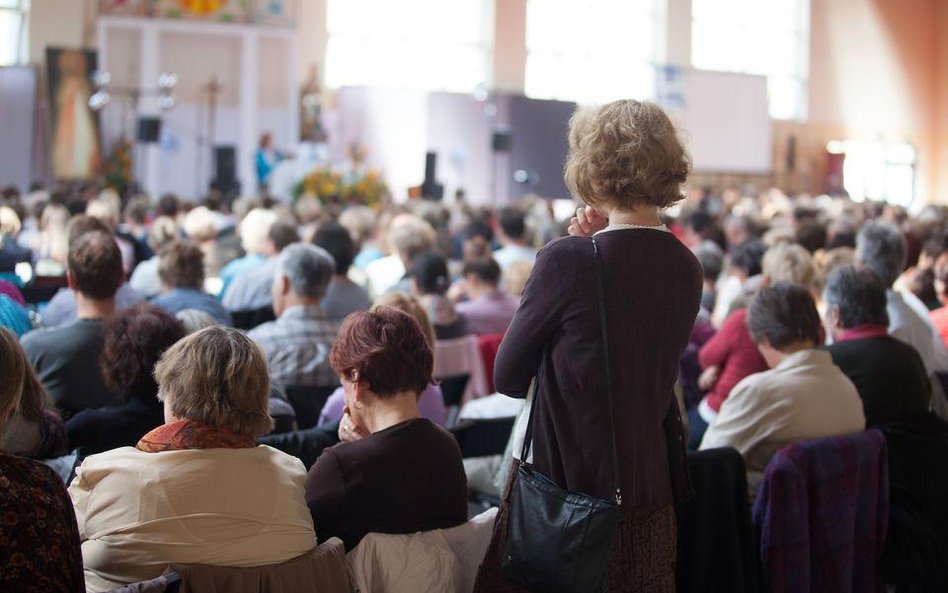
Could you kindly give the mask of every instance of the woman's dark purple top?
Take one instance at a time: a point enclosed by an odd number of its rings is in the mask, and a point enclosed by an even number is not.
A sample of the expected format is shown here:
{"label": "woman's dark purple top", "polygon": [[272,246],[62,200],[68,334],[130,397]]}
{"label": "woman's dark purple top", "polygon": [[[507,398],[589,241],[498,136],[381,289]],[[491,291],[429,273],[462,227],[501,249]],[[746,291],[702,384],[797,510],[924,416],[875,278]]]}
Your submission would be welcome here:
{"label": "woman's dark purple top", "polygon": [[[685,462],[685,445],[678,407],[673,392],[681,355],[687,345],[699,307],[703,278],[698,260],[670,233],[652,229],[622,229],[596,234],[603,263],[607,319],[611,352],[616,435],[624,502],[635,508],[654,508],[685,498],[690,490]],[[555,240],[540,251],[517,312],[497,355],[494,380],[499,393],[525,398],[532,377],[538,373],[533,454],[534,466],[565,489],[610,498],[614,483],[598,309],[594,253],[591,238],[571,237]]]}

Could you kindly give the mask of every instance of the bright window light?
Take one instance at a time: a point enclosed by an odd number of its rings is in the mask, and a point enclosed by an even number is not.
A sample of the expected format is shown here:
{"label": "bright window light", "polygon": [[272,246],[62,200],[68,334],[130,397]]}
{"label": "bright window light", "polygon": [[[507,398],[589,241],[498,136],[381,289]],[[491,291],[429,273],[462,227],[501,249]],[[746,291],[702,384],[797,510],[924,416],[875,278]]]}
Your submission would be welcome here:
{"label": "bright window light", "polygon": [[332,88],[344,86],[375,86],[461,92],[470,92],[490,83],[492,36],[492,3],[485,0],[405,0],[398,2],[387,0],[328,0],[328,41],[326,63],[326,85]]}
{"label": "bright window light", "polygon": [[843,179],[844,187],[853,201],[878,200],[905,207],[910,206],[915,198],[915,164],[916,152],[911,144],[886,144],[875,142],[847,141],[832,141],[833,148],[840,148],[845,157],[843,168]]}
{"label": "bright window light", "polygon": [[809,0],[692,0],[692,66],[699,69],[745,73],[768,76],[770,116],[776,119],[799,120],[807,118],[807,92],[809,52]]}
{"label": "bright window light", "polygon": [[27,63],[28,26],[29,0],[0,0],[0,66],[7,66],[23,64]]}
{"label": "bright window light", "polygon": [[534,98],[573,101],[586,104],[597,104],[624,98],[646,99],[654,97],[655,79],[655,65],[662,36],[657,34],[664,26],[664,19],[659,16],[658,0],[527,0],[527,58],[525,76],[525,93]]}

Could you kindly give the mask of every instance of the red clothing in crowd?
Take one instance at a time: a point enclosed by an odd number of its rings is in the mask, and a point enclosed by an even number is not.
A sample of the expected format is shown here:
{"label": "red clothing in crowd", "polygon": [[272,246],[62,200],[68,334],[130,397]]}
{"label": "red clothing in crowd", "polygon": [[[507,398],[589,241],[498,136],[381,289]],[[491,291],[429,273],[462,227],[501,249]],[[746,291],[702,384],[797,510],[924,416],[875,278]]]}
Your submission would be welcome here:
{"label": "red clothing in crowd", "polygon": [[717,381],[707,395],[707,403],[716,413],[735,385],[749,375],[767,370],[768,366],[759,352],[749,333],[746,324],[747,309],[742,308],[734,312],[726,319],[721,328],[700,350],[699,361],[703,369],[717,365],[720,369]]}
{"label": "red clothing in crowd", "polygon": [[945,306],[930,312],[930,317],[946,345],[948,347],[948,306]]}

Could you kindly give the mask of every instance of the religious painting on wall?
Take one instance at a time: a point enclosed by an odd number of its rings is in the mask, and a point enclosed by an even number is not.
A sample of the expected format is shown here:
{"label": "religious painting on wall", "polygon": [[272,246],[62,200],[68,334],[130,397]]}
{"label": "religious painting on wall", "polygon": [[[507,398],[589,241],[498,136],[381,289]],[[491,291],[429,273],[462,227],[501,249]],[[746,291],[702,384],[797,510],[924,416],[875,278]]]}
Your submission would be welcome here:
{"label": "religious painting on wall", "polygon": [[249,0],[160,0],[155,16],[167,18],[206,20],[229,22],[247,22],[247,7]]}
{"label": "religious painting on wall", "polygon": [[97,66],[97,53],[90,50],[47,48],[46,52],[48,84],[51,120],[51,155],[53,174],[59,179],[88,179],[97,173],[101,160],[100,126],[98,116],[89,106],[89,99],[93,92],[90,78]]}

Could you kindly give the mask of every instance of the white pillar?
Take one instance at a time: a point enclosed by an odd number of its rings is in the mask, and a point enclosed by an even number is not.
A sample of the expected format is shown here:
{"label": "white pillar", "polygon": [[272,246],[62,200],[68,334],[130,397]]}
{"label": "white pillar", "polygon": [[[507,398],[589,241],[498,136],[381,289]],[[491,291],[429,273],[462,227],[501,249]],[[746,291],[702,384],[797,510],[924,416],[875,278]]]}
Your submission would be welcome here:
{"label": "white pillar", "polygon": [[525,86],[525,70],[527,58],[526,38],[527,16],[527,0],[498,0],[490,16],[493,20],[493,73],[492,88],[497,91],[523,94]]}
{"label": "white pillar", "polygon": [[659,54],[666,64],[685,67],[690,66],[691,62],[691,38],[692,0],[668,0],[666,7],[666,21],[665,35],[663,41],[664,51]]}
{"label": "white pillar", "polygon": [[[141,50],[139,78],[139,88],[145,91],[152,91],[157,88],[157,84],[160,73],[160,33],[158,27],[151,23],[145,23],[142,27]],[[139,145],[139,165],[138,170],[142,187],[150,196],[157,197],[161,192],[161,160],[160,149],[157,144]],[[151,92],[139,99],[138,110],[138,116],[160,117],[160,110],[158,106],[157,97]],[[138,122],[134,121],[132,130],[133,138],[137,138],[137,130]]]}
{"label": "white pillar", "polygon": [[258,109],[259,45],[259,34],[254,31],[249,31],[242,36],[239,107],[240,115],[240,141],[237,150],[238,165],[237,170],[243,196],[257,193],[257,181],[254,157],[259,138]]}
{"label": "white pillar", "polygon": [[290,66],[288,72],[288,87],[287,112],[290,116],[287,118],[288,132],[287,138],[289,138],[294,151],[299,143],[300,117],[299,95],[300,91],[299,72],[300,72],[299,45],[297,34],[294,32],[288,39]]}

